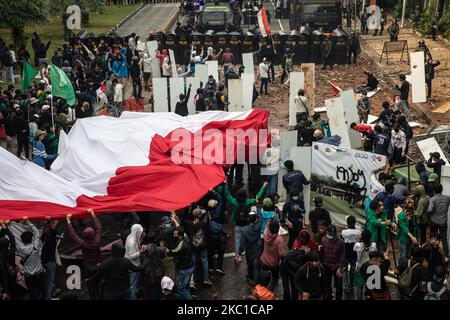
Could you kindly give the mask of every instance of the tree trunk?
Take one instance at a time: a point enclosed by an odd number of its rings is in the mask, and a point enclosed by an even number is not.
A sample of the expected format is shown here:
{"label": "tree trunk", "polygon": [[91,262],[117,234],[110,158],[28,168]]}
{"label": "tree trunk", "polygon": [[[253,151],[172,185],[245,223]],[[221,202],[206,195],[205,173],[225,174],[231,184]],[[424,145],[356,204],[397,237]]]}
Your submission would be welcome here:
{"label": "tree trunk", "polygon": [[26,45],[26,42],[24,34],[24,26],[22,25],[12,25],[14,26],[10,26],[13,43],[15,48],[18,48],[22,46],[22,45]]}

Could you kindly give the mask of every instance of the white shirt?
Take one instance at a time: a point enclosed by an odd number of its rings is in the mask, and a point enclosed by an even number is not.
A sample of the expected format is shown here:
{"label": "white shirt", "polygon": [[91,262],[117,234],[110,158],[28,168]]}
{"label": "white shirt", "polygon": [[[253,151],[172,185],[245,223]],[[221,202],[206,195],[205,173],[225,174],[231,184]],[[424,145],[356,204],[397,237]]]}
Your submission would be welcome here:
{"label": "white shirt", "polygon": [[132,37],[130,37],[128,41],[129,46],[133,53],[134,56],[134,52],[136,48],[136,43],[134,38]]}
{"label": "white shirt", "polygon": [[304,112],[309,113],[308,110],[308,99],[305,97],[296,95],[294,98],[295,108],[295,112],[298,113]]}
{"label": "white shirt", "polygon": [[344,241],[344,243],[357,243],[357,242],[360,238],[361,234],[361,230],[354,228],[356,229],[346,229],[342,230],[341,235]]}
{"label": "white shirt", "polygon": [[279,168],[280,156],[280,152],[279,148],[272,147],[267,149],[266,150],[262,157],[262,163],[265,164],[265,167],[261,169],[261,174],[268,175],[274,175],[278,173]]}
{"label": "white shirt", "polygon": [[16,55],[14,51],[12,50],[9,51],[12,58],[12,61],[15,63],[17,63]]}
{"label": "white shirt", "polygon": [[368,196],[369,196],[370,200],[373,200],[377,194],[384,191],[385,189],[385,188],[378,180],[375,174],[372,174],[370,180]]}
{"label": "white shirt", "polygon": [[114,102],[123,102],[123,85],[121,83],[117,83],[114,90]]}
{"label": "white shirt", "polygon": [[169,76],[171,75],[170,70],[170,65],[168,63],[164,63],[162,66],[163,75],[165,76]]}
{"label": "white shirt", "polygon": [[76,119],[76,112],[74,107],[69,107],[68,110],[67,119],[69,123],[72,122],[74,122]]}
{"label": "white shirt", "polygon": [[146,73],[151,73],[152,71],[152,61],[155,59],[151,57],[147,57],[149,58],[143,58],[143,72]]}
{"label": "white shirt", "polygon": [[[356,242],[354,246],[353,251],[357,253],[357,259],[356,268],[360,268],[362,264],[363,264],[368,261],[360,261],[361,253],[362,252],[364,248],[364,244],[361,242]],[[377,247],[375,242],[372,242],[368,249],[369,253],[377,251]]]}
{"label": "white shirt", "polygon": [[402,148],[403,152],[406,148],[406,137],[405,133],[401,130],[399,130],[397,134],[394,129],[391,132],[391,142],[393,145],[394,146],[398,148]]}
{"label": "white shirt", "polygon": [[260,77],[263,78],[268,78],[268,72],[269,68],[268,65],[263,62],[262,61],[259,65],[259,69]]}

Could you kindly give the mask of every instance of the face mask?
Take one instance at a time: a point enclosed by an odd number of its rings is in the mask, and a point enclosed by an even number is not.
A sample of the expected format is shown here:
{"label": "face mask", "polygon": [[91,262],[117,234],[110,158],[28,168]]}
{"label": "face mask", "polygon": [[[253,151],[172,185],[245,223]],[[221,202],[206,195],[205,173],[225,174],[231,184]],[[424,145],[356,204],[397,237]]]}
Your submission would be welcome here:
{"label": "face mask", "polygon": [[300,198],[298,196],[294,196],[291,198],[295,201],[296,201]]}
{"label": "face mask", "polygon": [[328,235],[327,233],[326,237],[330,240],[334,240],[335,237],[331,235]]}

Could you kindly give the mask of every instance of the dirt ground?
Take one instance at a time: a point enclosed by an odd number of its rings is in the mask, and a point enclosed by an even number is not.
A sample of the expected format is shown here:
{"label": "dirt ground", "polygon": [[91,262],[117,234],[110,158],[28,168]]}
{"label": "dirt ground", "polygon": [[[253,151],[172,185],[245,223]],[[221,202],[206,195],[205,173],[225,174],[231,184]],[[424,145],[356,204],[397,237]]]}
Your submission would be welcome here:
{"label": "dirt ground", "polygon": [[[342,90],[355,89],[366,82],[366,76],[362,71],[368,71],[375,74],[380,83],[382,90],[377,93],[371,98],[372,104],[372,115],[378,115],[382,109],[381,105],[384,101],[388,101],[393,104],[394,93],[392,89],[383,79],[376,66],[365,55],[361,55],[357,60],[357,64],[345,65],[335,65],[332,70],[321,70],[321,65],[315,65],[315,99],[314,103],[315,107],[320,107],[324,106],[324,100],[329,99],[333,97],[333,91],[328,81],[332,82],[341,88]],[[255,103],[255,107],[267,109],[270,111],[269,126],[283,131],[289,130],[288,120],[289,108],[289,89],[282,87],[280,79],[282,71],[281,66],[275,66],[275,83],[269,85],[269,96],[260,96]],[[311,80],[307,75],[305,78],[305,90],[307,98],[311,98]],[[415,132],[420,133],[424,132],[428,126],[422,123],[423,127],[415,129]],[[294,66],[294,71],[302,71],[300,65]],[[255,86],[259,90],[260,81],[256,80]],[[321,118],[326,119],[326,113],[323,113]],[[419,118],[416,122],[421,122]]]}

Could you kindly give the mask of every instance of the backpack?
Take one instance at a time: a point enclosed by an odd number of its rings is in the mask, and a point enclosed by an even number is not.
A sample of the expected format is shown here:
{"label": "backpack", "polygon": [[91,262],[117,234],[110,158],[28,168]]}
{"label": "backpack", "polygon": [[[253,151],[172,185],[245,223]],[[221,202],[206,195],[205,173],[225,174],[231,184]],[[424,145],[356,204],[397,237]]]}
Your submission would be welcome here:
{"label": "backpack", "polygon": [[431,286],[432,284],[432,282],[428,282],[427,285],[427,292],[424,297],[424,300],[441,300],[442,293],[443,295],[446,290],[446,287],[444,286],[438,291],[437,292],[433,291]]}
{"label": "backpack", "polygon": [[239,204],[236,214],[236,224],[239,226],[243,226],[248,225],[248,214],[247,209],[245,203],[243,204]]}
{"label": "backpack", "polygon": [[196,248],[200,248],[204,246],[205,242],[205,235],[203,229],[200,229],[193,235],[192,240],[192,245]]}
{"label": "backpack", "polygon": [[419,265],[419,263],[417,263],[413,265],[415,266],[409,266],[402,274],[399,278],[398,281],[398,285],[401,293],[406,296],[411,296],[412,292],[416,289],[417,286],[413,288],[411,288],[412,274],[415,267]]}

